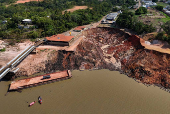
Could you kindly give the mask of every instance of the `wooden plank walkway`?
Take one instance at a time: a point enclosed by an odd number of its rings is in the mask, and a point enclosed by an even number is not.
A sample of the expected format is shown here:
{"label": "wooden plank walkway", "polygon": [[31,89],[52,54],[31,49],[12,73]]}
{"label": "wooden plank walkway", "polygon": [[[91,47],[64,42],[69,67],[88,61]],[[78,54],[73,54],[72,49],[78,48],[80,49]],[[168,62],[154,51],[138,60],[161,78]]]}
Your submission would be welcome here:
{"label": "wooden plank walkway", "polygon": [[[43,84],[43,83],[55,81],[59,79],[65,79],[70,78],[72,77],[71,72],[70,70],[64,70],[66,71],[54,72],[56,73],[47,74],[43,75],[30,78],[23,79],[11,82],[11,84],[9,90],[16,90],[25,88],[34,86]],[[48,76],[46,75],[50,75],[50,78],[48,79],[43,79],[43,76]]]}

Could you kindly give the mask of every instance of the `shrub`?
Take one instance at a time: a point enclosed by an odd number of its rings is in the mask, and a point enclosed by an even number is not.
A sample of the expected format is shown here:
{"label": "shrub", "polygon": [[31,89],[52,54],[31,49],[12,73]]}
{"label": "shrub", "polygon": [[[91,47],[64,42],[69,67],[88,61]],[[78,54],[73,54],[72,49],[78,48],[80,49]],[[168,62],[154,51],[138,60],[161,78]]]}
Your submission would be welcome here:
{"label": "shrub", "polygon": [[147,9],[145,7],[141,7],[135,11],[135,13],[136,15],[145,14],[147,13]]}
{"label": "shrub", "polygon": [[4,49],[0,49],[0,52],[2,52],[6,51],[6,48],[2,48]]}
{"label": "shrub", "polygon": [[163,6],[159,5],[158,4],[155,8],[160,11],[164,10],[163,9]]}

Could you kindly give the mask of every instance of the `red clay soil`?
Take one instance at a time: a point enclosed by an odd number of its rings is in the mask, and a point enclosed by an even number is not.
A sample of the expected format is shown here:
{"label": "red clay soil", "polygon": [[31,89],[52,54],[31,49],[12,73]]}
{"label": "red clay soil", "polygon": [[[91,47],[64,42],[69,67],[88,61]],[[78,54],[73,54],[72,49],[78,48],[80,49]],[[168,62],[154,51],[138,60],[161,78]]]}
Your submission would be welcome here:
{"label": "red clay soil", "polygon": [[24,3],[34,1],[44,1],[42,0],[19,0],[14,4]]}
{"label": "red clay soil", "polygon": [[[83,39],[78,45],[75,52],[69,52],[64,50],[55,52],[49,55],[50,59],[47,59],[43,64],[45,64],[43,69],[47,72],[50,72],[58,70],[75,69],[82,69],[80,70],[89,69],[101,69],[118,70],[122,73],[139,80],[144,83],[157,85],[162,86],[166,88],[170,88],[170,54],[166,53],[162,53],[162,50],[157,50],[152,47],[152,50],[150,50],[142,39],[135,35],[130,35],[118,29],[110,28],[94,28],[82,32]],[[36,67],[36,64],[33,65]]]}
{"label": "red clay soil", "polygon": [[145,39],[144,41],[141,37],[140,39],[137,35],[132,35],[128,40],[135,46],[141,46],[145,47],[145,49],[157,51],[163,53],[165,53],[170,54],[170,49],[168,48],[162,48],[163,46],[163,44],[159,45],[161,44],[157,45],[151,45],[153,44],[150,45],[145,43]]}
{"label": "red clay soil", "polygon": [[138,36],[134,35],[133,35],[127,39],[129,40],[127,41],[132,42],[130,43],[134,46],[141,46],[140,39]]}
{"label": "red clay soil", "polygon": [[73,12],[80,9],[87,9],[89,7],[85,6],[74,6],[73,8],[69,9],[66,10],[62,12],[63,15],[65,11],[70,12],[68,11]]}

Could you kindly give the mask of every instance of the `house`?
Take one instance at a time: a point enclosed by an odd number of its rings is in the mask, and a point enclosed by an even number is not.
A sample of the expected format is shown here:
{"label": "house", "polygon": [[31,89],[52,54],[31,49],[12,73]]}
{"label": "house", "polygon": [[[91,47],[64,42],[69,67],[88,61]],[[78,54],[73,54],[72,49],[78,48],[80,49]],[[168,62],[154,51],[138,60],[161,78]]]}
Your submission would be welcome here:
{"label": "house", "polygon": [[35,27],[34,25],[26,25],[18,24],[18,28],[21,29],[27,29]]}
{"label": "house", "polygon": [[46,43],[51,45],[64,46],[69,46],[72,41],[74,40],[74,36],[66,36],[62,34],[57,34],[59,35],[55,35],[48,37],[45,38]]}
{"label": "house", "polygon": [[152,3],[152,0],[142,0],[142,2],[147,3]]}
{"label": "house", "polygon": [[119,14],[123,12],[120,10],[117,12]]}
{"label": "house", "polygon": [[145,5],[143,5],[141,6],[147,8],[147,6]]}
{"label": "house", "polygon": [[80,26],[76,27],[73,31],[78,32],[80,32],[85,29],[85,26]]}
{"label": "house", "polygon": [[2,25],[3,24],[7,23],[7,20],[3,20],[5,21],[2,21]]}
{"label": "house", "polygon": [[22,19],[22,24],[32,24],[32,20],[30,19],[24,19],[23,21]]}
{"label": "house", "polygon": [[111,13],[106,16],[106,20],[112,21],[115,20],[118,14],[119,13]]}

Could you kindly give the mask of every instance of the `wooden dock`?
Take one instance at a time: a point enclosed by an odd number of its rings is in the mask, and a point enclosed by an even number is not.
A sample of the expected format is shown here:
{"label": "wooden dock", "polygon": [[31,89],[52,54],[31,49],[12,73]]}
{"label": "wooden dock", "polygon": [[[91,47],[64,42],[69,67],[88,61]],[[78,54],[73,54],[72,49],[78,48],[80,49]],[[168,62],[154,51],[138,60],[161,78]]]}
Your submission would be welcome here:
{"label": "wooden dock", "polygon": [[[67,79],[72,77],[71,72],[70,70],[64,70],[66,71],[62,71],[48,74],[43,75],[30,78],[23,79],[11,82],[11,84],[9,88],[9,91],[16,90],[24,89],[25,88],[34,87],[39,85],[43,85],[44,84],[53,82],[61,80]],[[45,79],[44,77],[49,77]]]}

